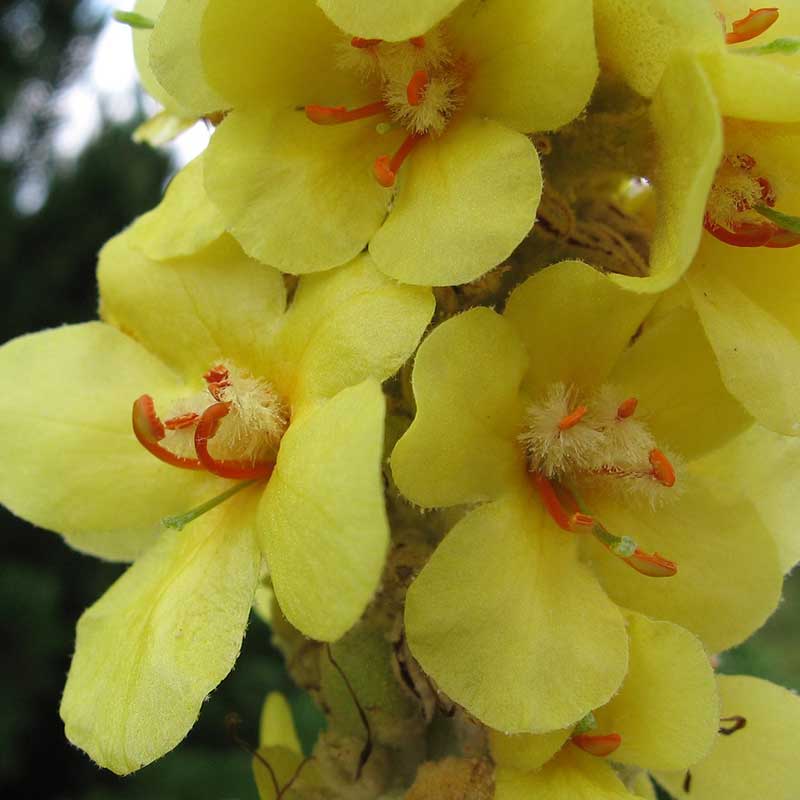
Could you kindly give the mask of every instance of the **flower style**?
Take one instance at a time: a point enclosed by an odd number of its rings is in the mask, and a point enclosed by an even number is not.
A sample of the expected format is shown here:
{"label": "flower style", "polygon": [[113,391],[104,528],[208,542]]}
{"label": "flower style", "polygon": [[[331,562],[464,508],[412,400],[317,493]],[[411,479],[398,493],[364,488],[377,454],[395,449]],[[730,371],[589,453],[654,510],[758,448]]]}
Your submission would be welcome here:
{"label": "flower style", "polygon": [[749,427],[751,420],[725,389],[695,313],[683,307],[647,323],[629,348],[653,301],[646,295],[631,294],[583,263],[564,262],[539,272],[514,291],[502,316],[487,309],[473,309],[440,325],[420,346],[412,376],[418,415],[391,455],[397,487],[413,502],[427,507],[482,503],[452,528],[409,589],[405,615],[408,642],[415,657],[445,693],[491,727],[507,732],[540,732],[568,726],[609,700],[623,679],[627,662],[625,626],[616,604],[685,626],[715,650],[739,642],[764,621],[779,599],[782,572],[776,545],[753,504],[741,496],[734,464],[722,491],[707,460],[715,450]]}
{"label": "flower style", "polygon": [[[191,9],[174,0],[166,3],[150,39],[151,69],[172,95],[191,108],[208,105],[197,100],[209,86],[222,97],[226,114],[207,151],[205,184],[231,232],[251,256],[293,274],[321,271],[348,262],[367,245],[378,268],[403,282],[428,285],[461,283],[475,278],[504,260],[533,227],[542,182],[537,152],[525,132],[554,129],[573,119],[587,104],[597,73],[591,6],[587,0],[517,3],[510,0],[381,4],[380,8],[362,3],[269,2],[208,0]],[[364,36],[364,30],[383,31],[386,35]],[[200,56],[203,69],[188,69]]]}
{"label": "flower style", "polygon": [[79,621],[76,648],[61,707],[68,737],[99,763],[121,774],[135,770],[173,748],[191,727],[207,694],[226,676],[238,655],[264,556],[279,604],[290,621],[310,638],[335,640],[359,618],[379,580],[388,540],[381,473],[384,401],[379,382],[394,372],[411,353],[434,311],[429,290],[396,286],[375,269],[365,255],[342,269],[302,279],[287,310],[282,275],[247,258],[230,237],[223,236],[188,259],[155,262],[138,250],[131,230],[112,240],[102,251],[98,273],[104,322],[70,326],[22,337],[3,346],[0,361],[20,387],[5,403],[2,430],[2,501],[19,516],[63,534],[70,544],[101,557],[137,561]]}
{"label": "flower style", "polygon": [[[655,621],[634,613],[627,614],[630,643],[630,665],[621,690],[608,704],[588,715],[578,726],[540,735],[509,736],[490,731],[490,748],[497,767],[495,800],[515,800],[543,796],[553,800],[621,800],[638,796],[655,798],[654,791],[645,771],[662,770],[684,773],[707,756],[713,747],[720,724],[719,702],[713,672],[701,643],[687,631],[671,623]],[[624,767],[625,782],[605,759]]]}

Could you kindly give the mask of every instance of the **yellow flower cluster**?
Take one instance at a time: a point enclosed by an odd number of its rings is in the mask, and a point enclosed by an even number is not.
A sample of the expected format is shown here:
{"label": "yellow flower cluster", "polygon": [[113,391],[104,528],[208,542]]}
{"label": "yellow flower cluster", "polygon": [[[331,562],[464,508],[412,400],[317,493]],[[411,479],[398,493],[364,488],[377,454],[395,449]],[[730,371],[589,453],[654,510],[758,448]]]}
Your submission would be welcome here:
{"label": "yellow flower cluster", "polygon": [[310,760],[303,759],[285,700],[268,698],[254,768],[261,798],[604,800],[656,796],[652,781],[688,800],[789,799],[800,795],[793,755],[800,737],[800,701],[782,688],[748,677],[715,677],[713,655],[746,640],[779,605],[783,577],[800,558],[794,483],[800,476],[800,164],[800,1],[755,10],[735,0],[292,0],[139,0],[134,44],[143,84],[166,108],[138,134],[156,144],[199,118],[215,128],[208,149],[174,177],[161,203],[104,246],[98,264],[101,321],[27,335],[0,348],[0,365],[13,386],[0,403],[0,498],[11,510],[90,554],[134,564],[82,618],[61,708],[68,738],[104,767],[125,775],[176,747],[237,658],[254,598],[267,612],[297,682],[318,698],[330,721]]}

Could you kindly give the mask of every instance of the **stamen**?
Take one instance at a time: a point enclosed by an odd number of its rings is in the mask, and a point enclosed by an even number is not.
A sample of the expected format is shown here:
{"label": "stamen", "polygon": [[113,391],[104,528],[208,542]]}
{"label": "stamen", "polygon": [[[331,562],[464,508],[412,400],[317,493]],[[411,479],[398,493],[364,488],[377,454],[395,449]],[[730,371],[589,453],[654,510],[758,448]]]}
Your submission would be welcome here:
{"label": "stamen", "polygon": [[163,526],[180,531],[189,523],[216,507],[235,494],[254,483],[254,480],[248,480],[236,484],[227,490],[193,509],[182,514],[166,517],[161,520]]}
{"label": "stamen", "polygon": [[634,397],[630,397],[623,401],[619,406],[617,410],[616,417],[619,420],[626,419],[634,415],[638,405],[638,400]]}
{"label": "stamen", "polygon": [[355,109],[349,110],[344,106],[330,107],[318,105],[307,105],[304,110],[308,119],[316,124],[325,125],[339,124],[358,120],[383,113],[387,110],[385,102],[380,100]]}
{"label": "stamen", "polygon": [[580,405],[574,411],[564,417],[559,421],[558,426],[559,430],[564,431],[569,429],[578,424],[588,411],[586,406]]}
{"label": "stamen", "polygon": [[228,369],[223,365],[218,365],[205,373],[203,377],[207,384],[207,388],[215,400],[222,401],[222,390],[231,386]]}
{"label": "stamen", "polygon": [[652,449],[649,454],[649,461],[652,467],[652,473],[653,477],[666,487],[671,487],[675,485],[676,479],[674,468],[669,460],[663,452],[658,449]]}
{"label": "stamen", "polygon": [[171,430],[178,430],[190,427],[199,419],[199,415],[194,412],[186,412],[188,413],[165,420],[163,424],[166,429]]}
{"label": "stamen", "polygon": [[732,23],[732,31],[726,34],[725,40],[727,44],[734,44],[754,39],[763,33],[775,23],[779,16],[779,9],[775,7],[766,7],[754,10],[752,8],[747,16]]}
{"label": "stamen", "polygon": [[412,45],[420,49],[425,47],[425,36],[416,36],[418,37],[413,37],[409,40]]}
{"label": "stamen", "polygon": [[380,44],[384,40],[378,39],[370,39],[359,37],[353,37],[350,43],[352,47],[359,49],[366,49]]}
{"label": "stamen", "polygon": [[639,573],[647,576],[659,578],[664,577],[671,577],[675,575],[678,569],[676,563],[669,560],[657,553],[649,554],[637,548],[633,555],[623,560]]}
{"label": "stamen", "polygon": [[761,224],[745,223],[736,225],[736,230],[732,231],[715,223],[706,215],[704,219],[704,227],[710,234],[723,243],[739,247],[755,247],[768,246],[775,235],[775,227],[768,224]]}
{"label": "stamen", "polygon": [[531,478],[548,513],[556,524],[566,532],[576,532],[581,528],[591,528],[596,524],[593,517],[578,510],[577,502],[571,493],[564,486],[559,486],[564,500],[572,506],[573,510],[568,510],[564,505],[556,489],[556,485],[540,472],[531,473]]}
{"label": "stamen", "polygon": [[397,173],[405,160],[418,142],[424,138],[425,134],[410,133],[395,154],[390,158],[387,154],[377,158],[374,165],[374,174],[376,179],[380,185],[386,188],[390,188],[394,185]]}
{"label": "stamen", "polygon": [[408,103],[412,106],[417,106],[421,104],[424,98],[424,94],[428,84],[429,78],[428,73],[424,70],[419,70],[414,73],[407,86],[407,95]]}
{"label": "stamen", "polygon": [[203,466],[199,460],[177,455],[157,443],[163,440],[166,434],[165,427],[157,415],[152,397],[146,394],[138,398],[134,403],[132,409],[132,426],[135,435],[140,444],[158,459],[170,465],[186,469],[202,470]]}
{"label": "stamen", "polygon": [[231,402],[218,402],[208,407],[201,416],[195,431],[194,442],[199,461],[206,470],[220,477],[232,479],[264,479],[270,476],[276,465],[272,462],[249,462],[234,460],[219,460],[211,456],[208,450],[208,442],[215,436],[222,421],[231,409]]}
{"label": "stamen", "polygon": [[571,737],[572,743],[589,754],[599,757],[606,757],[618,749],[621,744],[622,740],[621,736],[617,733],[605,734],[607,735],[579,734]]}

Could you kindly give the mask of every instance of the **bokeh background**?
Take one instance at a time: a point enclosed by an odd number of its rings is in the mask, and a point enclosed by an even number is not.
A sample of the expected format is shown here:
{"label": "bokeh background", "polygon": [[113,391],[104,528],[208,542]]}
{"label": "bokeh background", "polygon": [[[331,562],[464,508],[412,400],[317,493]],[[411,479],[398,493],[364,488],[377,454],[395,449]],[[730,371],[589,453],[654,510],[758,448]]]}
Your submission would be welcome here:
{"label": "bokeh background", "polygon": [[[131,141],[131,131],[154,107],[136,88],[127,29],[109,19],[111,8],[100,0],[0,0],[0,273],[3,301],[0,316],[0,342],[45,327],[88,320],[96,317],[95,259],[100,246],[138,215],[155,205],[174,170],[199,151],[208,135],[201,126],[183,136],[177,144],[160,153]],[[279,689],[291,698],[306,748],[310,746],[321,720],[310,701],[291,688],[280,653],[271,646],[268,626],[253,616],[237,668],[205,704],[199,722],[179,749],[125,780],[99,769],[65,740],[57,708],[73,645],[74,628],[81,611],[103,593],[125,568],[73,552],[54,534],[32,528],[0,507],[0,526],[3,554],[0,563],[0,797],[18,800],[256,800],[248,756],[228,739],[224,724],[226,713],[237,712],[244,720],[243,735],[255,743],[260,706],[268,691]],[[783,606],[762,631],[744,645],[722,656],[722,672],[755,674],[800,690],[800,578],[788,579]],[[4,375],[3,391],[13,391],[14,375]],[[747,592],[747,575],[742,576],[741,591]]]}

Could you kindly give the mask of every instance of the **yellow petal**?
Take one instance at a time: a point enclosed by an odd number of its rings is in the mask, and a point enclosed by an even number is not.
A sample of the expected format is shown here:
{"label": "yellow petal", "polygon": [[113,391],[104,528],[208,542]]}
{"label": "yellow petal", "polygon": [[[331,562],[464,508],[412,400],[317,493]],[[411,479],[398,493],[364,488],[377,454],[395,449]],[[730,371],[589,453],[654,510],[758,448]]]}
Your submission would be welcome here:
{"label": "yellow petal", "polygon": [[645,278],[613,276],[614,280],[632,291],[659,292],[673,285],[689,267],[701,240],[703,218],[709,193],[723,153],[722,123],[710,83],[697,61],[688,56],[675,57],[666,72],[651,105],[651,119],[654,130],[657,157],[655,173],[652,177],[656,200],[656,220],[650,252],[650,275]]}
{"label": "yellow petal", "polygon": [[617,74],[641,95],[650,96],[654,93],[666,66],[677,51],[686,49],[698,52],[720,52],[724,46],[724,35],[712,3],[699,3],[694,0],[595,0],[595,19],[598,47],[602,63],[612,73]]}
{"label": "yellow petal", "polygon": [[291,708],[284,695],[278,692],[270,692],[262,709],[259,728],[260,732],[259,739],[259,747],[283,747],[299,755],[303,753],[294,723]]}
{"label": "yellow petal", "polygon": [[398,192],[391,212],[370,243],[370,252],[379,268],[402,282],[426,285],[460,284],[474,279],[501,263],[525,237],[533,225],[541,193],[542,183],[538,153],[527,137],[488,119],[467,118],[450,126],[440,139],[429,139],[417,145],[400,173]]}
{"label": "yellow petal", "polygon": [[271,574],[277,601],[288,620],[308,637],[325,641],[336,640],[357,621],[378,585],[388,542],[388,526],[384,509],[381,464],[383,441],[384,400],[379,384],[372,379],[342,392],[291,423],[281,443],[276,469],[270,479],[259,509],[259,533]]}
{"label": "yellow petal", "polygon": [[707,755],[714,743],[719,722],[719,706],[714,675],[707,655],[700,641],[686,630],[669,622],[655,621],[636,613],[629,613],[627,617],[629,638],[629,668],[621,689],[608,705],[595,712],[599,732],[620,734],[623,742],[613,755],[613,760],[647,769],[679,770],[687,768]]}
{"label": "yellow petal", "polygon": [[715,747],[710,756],[691,770],[690,792],[684,791],[684,774],[657,774],[657,779],[678,800],[749,800],[756,798],[775,800],[792,800],[800,795],[800,772],[797,768],[798,736],[800,729],[800,699],[793,692],[760,679],[744,676],[724,676],[719,679],[723,717],[742,716],[747,719],[746,727],[729,736],[719,736]]}
{"label": "yellow petal", "polygon": [[230,237],[223,237],[190,259],[162,262],[150,260],[136,247],[129,230],[110,240],[101,252],[98,273],[103,317],[131,334],[168,364],[195,382],[216,361],[224,356],[258,375],[263,352],[268,346],[274,328],[284,309],[285,291],[281,275],[275,270],[248,259]]}
{"label": "yellow petal", "polygon": [[696,314],[689,309],[678,308],[646,328],[630,349],[624,353],[610,377],[610,382],[639,400],[639,407],[647,416],[647,424],[660,446],[671,449],[684,459],[692,459],[712,450],[747,428],[753,421],[737,401],[729,394],[722,382],[714,354],[709,345]]}
{"label": "yellow petal", "polygon": [[152,147],[159,147],[170,142],[182,133],[195,125],[197,119],[193,117],[184,117],[167,110],[162,110],[142,122],[134,131],[131,137],[134,142],[148,144]]}
{"label": "yellow petal", "polygon": [[208,198],[203,185],[203,158],[196,158],[175,176],[167,188],[165,196],[157,207],[137,219],[128,233],[131,243],[140,249],[150,260],[165,260],[194,254],[213,242],[223,234],[225,229],[224,223],[218,211]]}
{"label": "yellow petal", "polygon": [[521,449],[515,440],[522,423],[523,409],[518,387],[529,358],[509,325],[497,314],[487,308],[478,308],[464,313],[438,326],[418,349],[412,378],[417,414],[411,426],[395,447],[391,460],[393,476],[401,492],[415,503],[427,507],[453,505],[495,498],[524,479],[525,469]]}
{"label": "yellow petal", "polygon": [[384,218],[389,195],[376,181],[372,172],[373,163],[387,145],[375,131],[373,120],[326,126],[315,125],[300,111],[293,110],[279,113],[235,111],[228,116],[215,133],[205,157],[205,186],[231,231],[251,256],[285,271],[299,274],[323,270],[349,262],[363,249]]}
{"label": "yellow petal", "polygon": [[511,768],[524,772],[534,771],[539,769],[558,753],[573,733],[573,727],[542,734],[527,734],[507,735],[494,730],[489,730],[489,741],[492,758],[497,766]]}
{"label": "yellow petal", "polygon": [[191,110],[196,118],[227,108],[225,101],[209,84],[205,77],[200,43],[203,19],[210,0],[166,0],[149,39],[149,65],[161,86],[186,109]]}
{"label": "yellow petal", "polygon": [[78,624],[76,648],[60,708],[68,738],[101,765],[119,774],[129,774],[163,755],[176,746],[192,727],[209,692],[228,674],[238,656],[258,577],[260,558],[254,534],[254,512],[260,489],[253,487],[192,523],[184,531],[167,533],[109,589],[103,597],[83,614]]}
{"label": "yellow petal", "polygon": [[468,0],[463,2],[448,24],[447,30],[470,65],[467,107],[479,116],[491,118],[522,132],[553,130],[571,121],[583,110],[591,95],[598,72],[593,26],[592,3],[588,0],[567,0],[559,3],[535,2],[521,4],[515,0]]}
{"label": "yellow petal", "polygon": [[594,541],[588,542],[592,566],[609,595],[621,605],[658,619],[670,620],[694,632],[712,652],[724,650],[740,642],[761,626],[780,600],[782,574],[775,543],[750,503],[733,487],[723,496],[718,497],[707,484],[709,479],[694,464],[681,472],[682,494],[664,507],[654,510],[643,504],[638,508],[599,495],[589,498],[590,509],[615,535],[631,535],[646,552],[657,551],[678,564],[678,572],[674,577],[654,579],[639,574]]}
{"label": "yellow petal", "polygon": [[655,788],[652,781],[646,771],[639,771],[629,782],[629,787],[636,797],[645,798],[645,800],[658,800]]}
{"label": "yellow petal", "polygon": [[377,270],[368,255],[362,255],[346,267],[301,279],[274,346],[277,385],[286,387],[284,392],[295,403],[303,403],[308,397],[332,396],[345,387],[357,384],[367,378],[387,379],[411,356],[433,314],[435,302],[429,289],[398,285]]}
{"label": "yellow petal", "polygon": [[487,725],[507,733],[544,732],[568,726],[610,699],[623,679],[627,665],[627,638],[621,614],[602,592],[590,572],[577,560],[574,536],[557,529],[539,503],[530,498],[510,496],[477,509],[456,525],[441,543],[408,592],[405,615],[407,638],[413,654],[443,692]]}
{"label": "yellow petal", "polygon": [[547,268],[527,280],[513,292],[503,315],[513,325],[531,355],[525,386],[531,395],[536,396],[551,383],[562,382],[586,388],[602,383],[654,303],[653,298],[632,293],[618,287],[613,281],[584,263],[568,261]]}
{"label": "yellow petal", "polygon": [[182,512],[221,492],[219,479],[171,467],[157,460],[136,441],[131,426],[132,403],[144,392],[175,396],[184,388],[173,373],[137,343],[110,326],[97,322],[45,331],[15,339],[0,348],[0,368],[14,380],[14,392],[5,392],[0,400],[0,499],[10,510],[37,525],[61,533],[76,548],[113,560],[132,560],[159,536],[161,517]]}
{"label": "yellow petal", "polygon": [[400,41],[425,33],[450,13],[462,0],[394,0],[390,3],[375,3],[370,0],[318,0],[319,6],[338,27],[349,34],[366,38],[378,38],[390,41]]}
{"label": "yellow petal", "polygon": [[495,800],[572,800],[632,800],[635,796],[628,792],[612,768],[605,760],[588,755],[570,745],[564,748],[561,754],[537,772],[525,773],[500,767],[496,772]]}

